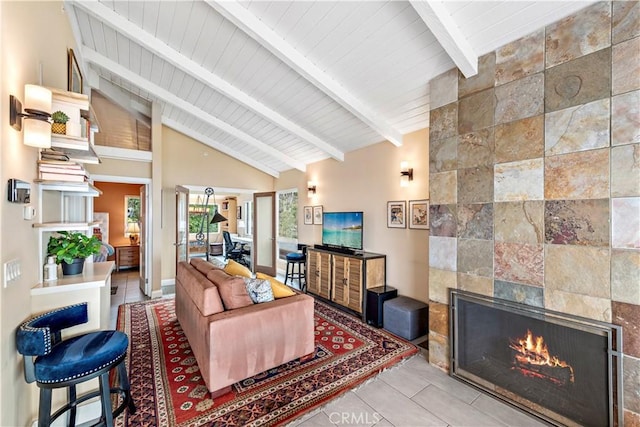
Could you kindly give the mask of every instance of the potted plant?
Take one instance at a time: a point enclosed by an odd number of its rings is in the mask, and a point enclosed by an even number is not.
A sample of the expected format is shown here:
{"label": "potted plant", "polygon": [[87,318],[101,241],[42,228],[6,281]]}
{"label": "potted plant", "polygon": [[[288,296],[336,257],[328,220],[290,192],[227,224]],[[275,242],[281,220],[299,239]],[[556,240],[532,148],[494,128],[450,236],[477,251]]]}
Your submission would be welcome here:
{"label": "potted plant", "polygon": [[101,243],[96,236],[88,236],[82,232],[59,231],[57,235],[51,236],[48,242],[47,249],[48,255],[56,257],[56,263],[62,265],[62,270],[64,275],[82,274],[85,259],[89,256],[99,253],[100,249]]}
{"label": "potted plant", "polygon": [[52,132],[58,134],[66,134],[66,124],[69,120],[68,115],[62,111],[58,110],[52,114],[52,118],[53,122],[52,127]]}

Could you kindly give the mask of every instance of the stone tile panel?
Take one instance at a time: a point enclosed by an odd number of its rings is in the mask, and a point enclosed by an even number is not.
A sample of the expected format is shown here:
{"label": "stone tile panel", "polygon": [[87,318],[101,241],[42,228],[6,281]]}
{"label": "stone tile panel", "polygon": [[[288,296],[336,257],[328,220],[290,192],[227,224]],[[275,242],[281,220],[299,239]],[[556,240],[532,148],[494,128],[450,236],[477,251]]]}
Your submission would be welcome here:
{"label": "stone tile panel", "polygon": [[456,204],[450,205],[429,205],[430,236],[449,237],[457,237],[457,221]]}
{"label": "stone tile panel", "polygon": [[640,91],[634,91],[613,97],[611,101],[611,145],[615,146],[633,143],[640,144]]}
{"label": "stone tile panel", "polygon": [[608,247],[610,239],[609,217],[610,219],[609,199],[593,199],[589,200],[569,200],[545,201],[545,242],[550,244]]}
{"label": "stone tile panel", "polygon": [[544,272],[546,290],[556,290],[598,298],[610,299],[611,295],[610,288],[610,250],[606,248],[601,248],[567,245],[553,245],[547,244],[545,248],[545,259]]}
{"label": "stone tile panel", "polygon": [[493,240],[493,203],[486,204],[459,204],[457,208],[458,228],[458,237],[465,239],[476,239]]}
{"label": "stone tile panel", "polygon": [[540,307],[544,307],[544,291],[542,287],[530,286],[498,280],[496,280],[494,284],[494,297],[516,302],[532,306]]}
{"label": "stone tile panel", "polygon": [[640,358],[640,305],[635,304],[631,304],[613,301],[612,304],[612,323],[622,326],[623,336],[623,346],[625,355],[632,356],[636,358]]}
{"label": "stone tile panel", "polygon": [[431,236],[429,238],[429,267],[442,270],[453,271],[457,271],[457,239],[455,238]]}
{"label": "stone tile panel", "polygon": [[[541,287],[544,285],[544,267],[543,246],[517,243],[495,242],[494,273],[495,279],[505,281],[531,285]],[[494,282],[494,292],[496,285]]]}
{"label": "stone tile panel", "polygon": [[495,86],[498,86],[544,70],[544,51],[545,41],[544,28],[540,30],[515,41],[507,44],[500,48],[496,52]]}
{"label": "stone tile panel", "polygon": [[628,410],[624,410],[624,419],[623,417],[624,423],[624,427],[640,427],[640,413],[636,413]]}
{"label": "stone tile panel", "polygon": [[430,112],[429,141],[436,141],[442,139],[449,138],[457,135],[458,113],[458,103],[451,103],[439,108],[433,109]]}
{"label": "stone tile panel", "polygon": [[544,116],[540,115],[508,123],[499,125],[495,127],[495,163],[502,163],[543,157],[544,153]]}
{"label": "stone tile panel", "polygon": [[430,203],[435,204],[455,204],[457,201],[457,171],[453,171],[430,174],[429,185]]}
{"label": "stone tile panel", "polygon": [[457,274],[455,272],[451,271],[442,270],[434,268],[429,268],[429,300],[444,304],[449,304],[449,289],[451,288],[455,289],[457,286],[456,282],[457,278]]}
{"label": "stone tile panel", "polygon": [[629,145],[619,146],[611,148],[611,197],[617,197],[640,196],[640,144],[631,144]]}
{"label": "stone tile panel", "polygon": [[447,372],[449,371],[450,361],[449,355],[450,353],[448,336],[438,334],[434,332],[429,332],[429,363]]}
{"label": "stone tile panel", "polygon": [[462,273],[457,273],[457,281],[458,289],[476,293],[487,296],[493,296],[494,279],[490,277],[485,277],[473,275]]}
{"label": "stone tile panel", "polygon": [[503,202],[494,204],[494,232],[496,241],[513,242],[528,244],[542,244],[544,240],[544,201],[521,201],[519,202]]}
{"label": "stone tile panel", "polygon": [[610,98],[603,99],[545,114],[545,155],[549,156],[606,147],[610,145]]}
{"label": "stone tile panel", "polygon": [[640,197],[632,197],[628,198],[612,198],[612,248],[640,249]]}
{"label": "stone tile panel", "polygon": [[496,164],[494,168],[494,197],[496,202],[527,200],[542,200],[544,192],[544,162],[542,158],[537,158],[508,163]]}
{"label": "stone tile panel", "polygon": [[546,27],[546,66],[551,67],[608,47],[611,43],[611,4],[607,2],[600,2],[595,4]]}
{"label": "stone tile panel", "polygon": [[611,301],[607,298],[599,298],[563,291],[545,288],[544,294],[545,302],[545,308],[561,312],[596,320],[607,322],[611,322]]}
{"label": "stone tile panel", "polygon": [[613,4],[612,31],[612,43],[616,44],[635,37],[640,36],[640,2],[636,1],[614,1]]}
{"label": "stone tile panel", "polygon": [[458,272],[488,277],[492,277],[493,273],[493,241],[483,240],[476,240],[458,239]]}
{"label": "stone tile panel", "polygon": [[493,166],[494,162],[495,140],[493,127],[484,129],[459,136],[458,141],[458,164],[457,168],[461,169],[480,166]]}
{"label": "stone tile panel", "polygon": [[500,124],[538,115],[544,113],[544,106],[545,86],[543,73],[540,73],[522,78],[495,88],[495,124]]}
{"label": "stone tile panel", "polygon": [[458,68],[454,68],[441,74],[430,81],[430,92],[429,94],[430,108],[435,109],[457,101],[458,97]]}
{"label": "stone tile panel", "polygon": [[441,335],[449,335],[449,308],[448,304],[443,304],[433,301],[429,301],[429,330]]}
{"label": "stone tile panel", "polygon": [[611,252],[611,284],[612,300],[631,304],[640,305],[640,251],[636,250],[629,250],[613,249]]}
{"label": "stone tile panel", "polygon": [[553,200],[562,199],[596,199],[609,197],[610,188],[609,183],[609,149],[599,149],[554,156],[545,157],[544,188],[544,198]]}
{"label": "stone tile panel", "polygon": [[[640,359],[628,356],[624,356],[623,361],[623,388],[624,400],[623,405],[625,409],[638,413],[640,412]],[[626,421],[624,426],[627,426]]]}
{"label": "stone tile panel", "polygon": [[611,48],[602,50],[549,69],[545,71],[544,93],[545,99],[545,112],[551,112],[609,97],[611,92]]}
{"label": "stone tile panel", "polygon": [[614,46],[612,54],[612,94],[616,95],[631,91],[640,89],[640,36]]}
{"label": "stone tile panel", "polygon": [[458,97],[463,98],[467,96],[481,91],[494,86],[494,81],[496,57],[495,52],[491,52],[478,58],[478,74],[469,78],[466,78],[459,72],[458,91]]}
{"label": "stone tile panel", "polygon": [[429,169],[430,173],[440,172],[454,170],[457,168],[457,162],[458,136],[433,141],[430,141],[429,152]]}
{"label": "stone tile panel", "polygon": [[475,167],[477,168],[459,169],[457,172],[457,187],[458,203],[487,203],[492,202],[494,198],[493,171],[493,167]]}
{"label": "stone tile panel", "polygon": [[458,134],[461,135],[489,127],[494,125],[494,106],[495,102],[494,89],[490,88],[461,99],[458,104]]}

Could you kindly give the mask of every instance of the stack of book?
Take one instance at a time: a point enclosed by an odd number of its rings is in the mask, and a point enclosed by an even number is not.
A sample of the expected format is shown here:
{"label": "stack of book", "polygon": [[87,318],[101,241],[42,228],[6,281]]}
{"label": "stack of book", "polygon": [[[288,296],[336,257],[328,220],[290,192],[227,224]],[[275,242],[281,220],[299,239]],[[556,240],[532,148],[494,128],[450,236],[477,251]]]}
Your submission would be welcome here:
{"label": "stack of book", "polygon": [[72,161],[58,160],[42,159],[38,161],[38,171],[40,180],[59,181],[84,182],[89,180],[89,174],[81,164]]}

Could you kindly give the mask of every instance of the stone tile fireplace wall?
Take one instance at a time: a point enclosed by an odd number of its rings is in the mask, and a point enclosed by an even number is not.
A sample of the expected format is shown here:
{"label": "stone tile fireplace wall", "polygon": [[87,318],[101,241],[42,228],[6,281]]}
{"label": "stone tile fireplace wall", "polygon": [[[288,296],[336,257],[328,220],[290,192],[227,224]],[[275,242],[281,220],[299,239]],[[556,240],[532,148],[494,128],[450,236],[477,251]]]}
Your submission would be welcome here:
{"label": "stone tile fireplace wall", "polygon": [[466,80],[455,68],[431,81],[430,144],[430,285],[429,352],[431,364],[449,369],[448,288],[456,288],[621,325],[624,342],[623,375],[625,425],[640,426],[640,2],[600,2],[479,58],[479,74]]}

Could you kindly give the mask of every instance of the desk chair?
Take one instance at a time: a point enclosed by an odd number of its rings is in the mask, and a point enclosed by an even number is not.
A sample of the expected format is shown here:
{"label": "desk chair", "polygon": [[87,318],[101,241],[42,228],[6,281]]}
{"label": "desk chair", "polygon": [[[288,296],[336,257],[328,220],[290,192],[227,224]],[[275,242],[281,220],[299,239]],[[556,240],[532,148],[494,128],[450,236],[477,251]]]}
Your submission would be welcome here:
{"label": "desk chair", "polygon": [[229,231],[223,231],[223,236],[225,244],[225,259],[231,259],[250,268],[250,267],[245,258],[245,252],[244,243],[236,242],[232,240]]}
{"label": "desk chair", "polygon": [[286,285],[289,279],[293,282],[294,280],[298,280],[299,289],[304,292],[306,292],[306,253],[307,245],[303,244],[298,244],[298,252],[293,252],[287,253],[286,258],[287,263],[286,266],[285,283]]}
{"label": "desk chair", "polygon": [[[125,358],[128,345],[128,338],[126,334],[115,330],[90,332],[62,340],[60,330],[88,322],[87,303],[81,303],[57,309],[35,317],[23,323],[16,332],[17,351],[24,356],[24,368],[25,378],[28,384],[35,381],[40,390],[38,427],[47,427],[62,414],[69,412],[68,425],[75,426],[77,404],[100,395],[102,410],[100,422],[107,427],[113,426],[113,419],[119,415],[128,407],[130,415],[135,413],[136,409],[130,393],[130,388],[125,365]],[[58,388],[68,388],[68,403],[51,415],[52,390]],[[99,376],[99,390],[79,396],[76,395],[76,385]],[[119,380],[119,387],[111,388],[109,382],[109,374],[112,369],[117,369]],[[111,393],[119,393],[123,402],[114,411],[111,402]]]}

